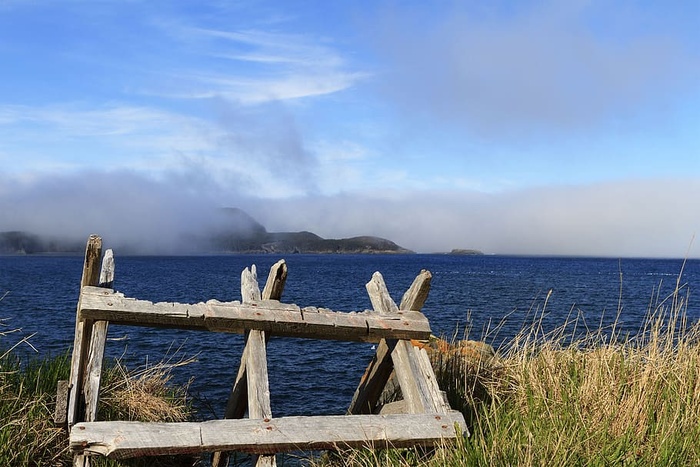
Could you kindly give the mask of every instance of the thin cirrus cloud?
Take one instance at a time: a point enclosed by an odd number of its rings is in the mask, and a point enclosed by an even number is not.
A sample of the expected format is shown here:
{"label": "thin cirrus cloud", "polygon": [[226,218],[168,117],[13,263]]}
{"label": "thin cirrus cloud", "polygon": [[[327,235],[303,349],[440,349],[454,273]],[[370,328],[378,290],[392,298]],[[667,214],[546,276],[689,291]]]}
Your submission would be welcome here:
{"label": "thin cirrus cloud", "polygon": [[[0,128],[0,151],[16,156],[5,168],[11,172],[38,171],[45,172],[59,166],[79,168],[98,166],[107,169],[126,167],[155,169],[158,161],[172,152],[172,147],[182,151],[201,151],[211,148],[204,121],[159,109],[132,105],[109,105],[98,108],[69,104],[40,107],[20,106],[5,106],[0,109],[0,118],[4,122]],[[34,141],[30,146],[26,141]]]}
{"label": "thin cirrus cloud", "polygon": [[[214,63],[225,71],[217,72],[203,72],[197,69],[172,70],[175,80],[180,82],[179,90],[166,90],[165,95],[182,98],[205,98],[220,97],[246,105],[252,105],[331,94],[348,89],[371,76],[368,72],[354,70],[336,50],[322,44],[315,38],[299,34],[277,33],[255,30],[224,30],[182,27],[176,37],[178,41],[188,44],[197,56],[193,63]],[[149,91],[163,96],[163,90]]]}
{"label": "thin cirrus cloud", "polygon": [[[113,105],[100,108],[86,108],[75,105],[55,105],[42,107],[8,106],[0,107],[0,160],[6,161],[5,172],[26,176],[30,173],[43,174],[92,168],[108,171],[131,170],[161,181],[180,173],[179,179],[190,190],[208,193],[219,190],[244,195],[255,193],[270,197],[305,194],[316,190],[315,168],[317,164],[314,156],[307,147],[293,116],[280,103],[271,103],[250,107],[236,105],[218,98],[212,111],[216,118],[204,119],[159,109],[126,105]],[[184,174],[197,174],[190,178]]]}

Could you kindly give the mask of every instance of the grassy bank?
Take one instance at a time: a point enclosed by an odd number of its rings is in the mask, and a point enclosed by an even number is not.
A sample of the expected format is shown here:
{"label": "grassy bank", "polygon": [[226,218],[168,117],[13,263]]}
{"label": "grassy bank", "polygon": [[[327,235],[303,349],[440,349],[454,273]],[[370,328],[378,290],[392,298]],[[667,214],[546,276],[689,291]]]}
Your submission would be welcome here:
{"label": "grassy bank", "polygon": [[[10,352],[0,360],[0,465],[15,466],[72,466],[72,457],[68,451],[68,438],[65,429],[55,426],[53,421],[56,398],[57,381],[68,378],[70,367],[70,355],[41,359],[32,359],[23,363]],[[162,363],[133,371],[128,371],[117,361],[111,361],[106,369],[98,419],[104,420],[181,421],[188,419],[190,409],[186,399],[185,388],[169,384],[172,363]],[[94,465],[102,466],[193,465],[197,460],[185,457],[176,458],[171,457],[160,459],[146,459],[118,462],[100,458]]]}
{"label": "grassy bank", "polygon": [[[32,341],[19,337],[21,333],[6,324],[0,331],[0,466],[72,466],[72,457],[68,451],[68,437],[65,429],[55,426],[53,422],[56,399],[57,381],[68,379],[70,368],[70,354],[49,358],[29,358],[21,361],[14,349],[18,344],[25,345]],[[184,421],[189,417],[190,409],[186,399],[186,388],[169,384],[171,371],[175,366],[186,365],[188,361],[179,360],[174,362],[163,362],[130,372],[118,361],[109,361],[103,379],[103,387],[98,418],[104,420],[112,419],[154,421]],[[161,459],[141,459],[122,463],[100,458],[93,464],[99,466],[194,465],[194,458],[171,458]]]}
{"label": "grassy bank", "polygon": [[[649,310],[641,332],[633,337],[622,337],[615,326],[581,333],[577,321],[563,323],[559,331],[544,334],[538,320],[494,356],[483,343],[434,345],[430,351],[436,373],[453,407],[464,411],[472,436],[452,445],[428,452],[421,450],[352,451],[339,460],[331,457],[313,462],[319,465],[459,466],[624,465],[700,465],[700,324],[686,322],[688,293],[679,283],[671,297],[660,298]],[[0,465],[70,465],[65,433],[51,425],[57,379],[68,378],[69,357],[33,361],[21,367],[11,352],[0,358]],[[105,376],[101,418],[178,421],[189,417],[184,388],[170,388],[168,364],[130,373],[115,362]],[[162,465],[192,465],[192,459],[162,459]],[[546,299],[539,311],[539,317],[546,313]],[[99,465],[123,465],[102,460]],[[154,465],[152,459],[134,464]]]}
{"label": "grassy bank", "polygon": [[360,451],[334,464],[348,465],[433,466],[455,465],[504,466],[700,465],[700,341],[700,324],[686,322],[687,292],[679,283],[675,292],[650,308],[641,332],[633,338],[621,337],[615,325],[571,338],[578,322],[565,322],[560,330],[544,335],[538,321],[524,331],[496,356],[483,352],[481,343],[454,345],[432,350],[432,356],[441,387],[446,390],[452,406],[462,409],[470,426],[471,437],[421,457],[419,450],[378,452]]}
{"label": "grassy bank", "polygon": [[[466,399],[474,409],[473,435],[454,460],[469,459],[470,464],[497,465],[700,465],[700,446],[695,440],[700,439],[700,325],[686,323],[688,292],[677,283],[676,291],[650,309],[641,332],[633,338],[622,338],[615,327],[596,330],[572,342],[565,331],[542,336],[537,326],[514,341],[500,360],[484,363],[478,380],[487,395],[479,400],[467,391]],[[470,370],[462,363],[451,369],[447,367],[449,375],[475,387],[467,375],[480,372],[473,364]]]}

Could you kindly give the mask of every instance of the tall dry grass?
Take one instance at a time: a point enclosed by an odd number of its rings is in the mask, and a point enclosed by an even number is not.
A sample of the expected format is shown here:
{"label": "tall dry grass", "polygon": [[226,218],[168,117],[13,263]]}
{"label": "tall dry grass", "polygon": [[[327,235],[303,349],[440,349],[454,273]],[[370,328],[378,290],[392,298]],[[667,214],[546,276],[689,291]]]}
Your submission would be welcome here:
{"label": "tall dry grass", "polygon": [[[65,428],[56,426],[53,421],[58,381],[68,379],[70,368],[70,353],[54,357],[21,359],[14,350],[18,345],[29,344],[31,336],[22,336],[20,331],[8,327],[0,329],[0,466],[72,466],[72,457],[68,450],[68,436]],[[187,401],[187,386],[172,385],[171,374],[172,369],[191,363],[191,359],[172,359],[128,371],[119,360],[107,364],[103,379],[99,419],[112,419],[154,421],[182,421],[190,416],[190,407]],[[96,460],[93,464],[97,466],[196,465],[199,459],[184,456],[172,457],[160,459],[147,458],[120,462],[104,459]]]}
{"label": "tall dry grass", "polygon": [[519,335],[499,358],[489,361],[464,360],[437,367],[442,377],[461,389],[460,397],[467,407],[473,435],[461,447],[460,452],[449,453],[441,462],[477,465],[700,465],[700,411],[700,324],[687,321],[688,288],[680,283],[680,275],[674,290],[668,297],[656,297],[638,334],[633,337],[622,336],[616,322],[611,327],[589,330],[580,337],[571,336],[579,323],[565,322],[559,330],[548,334],[542,333],[541,320]]}
{"label": "tall dry grass", "polygon": [[589,329],[580,317],[569,318],[556,331],[545,333],[542,324],[549,295],[533,314],[539,317],[494,356],[480,350],[480,343],[455,343],[447,349],[433,350],[432,359],[441,388],[446,391],[452,406],[463,412],[472,433],[470,437],[442,447],[425,458],[419,450],[375,452],[360,449],[333,464],[349,465],[432,466],[533,466],[700,465],[700,365],[700,322],[690,323],[687,318],[689,292],[678,277],[674,291],[666,297],[654,296],[639,332],[633,336],[622,335],[616,320],[612,327]]}

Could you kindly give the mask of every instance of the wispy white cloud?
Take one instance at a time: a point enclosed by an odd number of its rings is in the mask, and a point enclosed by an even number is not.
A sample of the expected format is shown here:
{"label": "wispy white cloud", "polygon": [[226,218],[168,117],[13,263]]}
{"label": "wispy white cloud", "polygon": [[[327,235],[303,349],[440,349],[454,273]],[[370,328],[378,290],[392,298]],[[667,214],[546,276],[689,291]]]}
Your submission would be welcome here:
{"label": "wispy white cloud", "polygon": [[291,71],[276,77],[241,77],[217,74],[210,74],[206,75],[199,73],[190,76],[193,81],[192,86],[193,90],[166,92],[165,96],[181,98],[224,98],[246,105],[262,104],[273,101],[283,101],[332,94],[349,88],[366,75],[359,73],[348,73],[329,71],[324,72],[309,70],[305,72],[297,71]]}
{"label": "wispy white cloud", "polygon": [[[185,26],[173,28],[169,24],[170,32],[180,42],[188,44],[200,58],[193,57],[191,64],[170,72],[180,84],[173,89],[148,90],[149,93],[182,98],[202,98],[221,97],[245,104],[257,104],[326,95],[342,91],[369,77],[369,72],[355,69],[348,63],[341,52],[322,39],[310,35],[254,30],[224,30]],[[220,71],[214,72],[204,72],[197,68],[202,60],[215,60]]]}
{"label": "wispy white cloud", "polygon": [[[7,10],[0,30],[8,63],[1,89],[9,89],[0,107],[0,228],[58,229],[80,224],[79,198],[105,198],[104,206],[118,214],[108,221],[97,206],[80,226],[83,230],[155,232],[163,226],[173,231],[202,219],[200,214],[221,206],[248,206],[271,230],[313,230],[327,238],[375,233],[420,252],[473,247],[500,253],[679,255],[696,229],[700,214],[692,201],[700,196],[697,179],[659,179],[661,174],[692,173],[697,166],[698,50],[694,7],[685,21],[664,17],[674,6],[649,6],[625,0],[612,6],[598,0],[575,2],[481,2],[395,3],[378,15],[375,3],[327,2],[318,6],[257,2],[199,2],[195,4],[136,2],[63,3],[32,2]],[[632,131],[628,129],[658,109],[659,114]],[[357,41],[363,26],[368,42]],[[353,11],[359,22],[346,21]],[[590,180],[617,180],[596,185]],[[634,177],[657,177],[634,182]]]}
{"label": "wispy white cloud", "polygon": [[[178,173],[189,189],[212,192],[212,184],[221,187],[236,186],[235,192],[254,194],[264,197],[278,197],[305,194],[316,190],[315,158],[307,149],[294,118],[281,104],[245,108],[220,100],[210,120],[148,107],[120,106],[106,106],[101,109],[80,107],[76,105],[54,105],[45,107],[11,106],[0,107],[0,154],[12,154],[12,163],[4,168],[11,173],[79,171],[89,167],[98,167],[106,171],[121,170],[139,171],[155,179],[167,179]],[[42,139],[27,148],[26,141],[37,139],[40,134]]]}
{"label": "wispy white cloud", "polygon": [[346,60],[334,49],[315,40],[310,37],[299,34],[282,33],[258,30],[248,30],[228,31],[198,28],[191,28],[192,31],[204,37],[218,38],[226,40],[222,47],[218,47],[210,53],[215,56],[237,60],[264,63],[278,63],[289,64],[304,67],[314,67],[333,68],[346,66]]}

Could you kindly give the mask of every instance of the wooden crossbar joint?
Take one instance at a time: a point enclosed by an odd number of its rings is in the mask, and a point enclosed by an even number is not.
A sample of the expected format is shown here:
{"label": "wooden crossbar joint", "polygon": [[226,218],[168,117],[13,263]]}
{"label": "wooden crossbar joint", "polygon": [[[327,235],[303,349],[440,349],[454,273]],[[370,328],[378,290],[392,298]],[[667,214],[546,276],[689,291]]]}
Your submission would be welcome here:
{"label": "wooden crossbar joint", "polygon": [[[374,357],[368,366],[358,387],[348,410],[350,414],[367,413],[375,413],[381,410],[379,403],[382,394],[385,390],[392,374],[397,378],[405,400],[401,407],[412,413],[436,412],[441,413],[451,409],[445,404],[438,387],[433,370],[426,356],[416,352],[407,340],[384,339],[379,343]],[[401,304],[398,308],[389,294],[382,276],[379,272],[375,272],[366,287],[374,309],[384,315],[396,314],[399,308],[419,312],[426,300],[429,292],[432,276],[428,270],[422,270],[402,298]]]}
{"label": "wooden crossbar joint", "polygon": [[[224,418],[229,419],[242,419],[247,407],[250,418],[271,418],[270,395],[267,367],[266,345],[270,334],[257,330],[251,330],[246,333],[246,341],[238,372],[228,400]],[[287,268],[285,260],[280,260],[272,266],[262,293],[258,289],[256,269],[254,264],[250,269],[246,268],[241,274],[241,293],[243,302],[252,302],[264,300],[280,300],[285,286],[287,274]],[[213,453],[211,461],[213,467],[222,467],[228,465],[229,453],[225,451],[218,451]],[[259,467],[276,465],[276,460],[273,454],[253,459],[253,464]]]}

